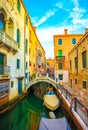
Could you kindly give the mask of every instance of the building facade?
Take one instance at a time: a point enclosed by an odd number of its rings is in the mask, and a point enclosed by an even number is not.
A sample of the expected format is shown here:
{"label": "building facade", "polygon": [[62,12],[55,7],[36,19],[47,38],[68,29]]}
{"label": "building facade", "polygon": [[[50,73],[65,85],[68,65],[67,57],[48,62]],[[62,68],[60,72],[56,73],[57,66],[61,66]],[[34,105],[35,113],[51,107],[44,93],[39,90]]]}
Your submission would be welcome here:
{"label": "building facade", "polygon": [[68,57],[69,55],[69,82],[71,87],[78,87],[80,91],[82,89],[87,89],[88,91],[88,28],[86,32],[81,39],[74,48],[70,51]]}
{"label": "building facade", "polygon": [[47,63],[46,67],[49,78],[50,77],[54,79],[54,70],[55,64],[54,59],[49,58],[49,59],[46,60],[46,65]]}
{"label": "building facade", "polygon": [[34,27],[30,22],[30,28],[29,26],[30,30],[30,37],[29,35],[30,42],[29,49],[30,59],[29,64],[30,68],[29,66],[30,80],[31,78],[35,78],[35,77],[40,75],[45,72],[45,62],[46,64],[45,52],[36,34],[36,27]]}
{"label": "building facade", "polygon": [[53,39],[54,37],[54,52],[55,68],[55,78],[57,82],[64,83],[68,83],[68,70],[69,66],[68,62],[69,64],[68,55],[69,51],[73,48],[83,35],[84,34],[68,34],[68,30],[66,29],[65,28],[64,33],[66,34],[54,35]]}
{"label": "building facade", "polygon": [[26,86],[24,85],[28,82],[29,66],[28,67],[29,60],[29,53],[27,45],[28,47],[29,45],[29,17],[22,1],[20,0],[12,0],[14,1],[8,0],[0,0],[0,102],[2,103],[12,99],[13,98],[20,94],[24,91]]}

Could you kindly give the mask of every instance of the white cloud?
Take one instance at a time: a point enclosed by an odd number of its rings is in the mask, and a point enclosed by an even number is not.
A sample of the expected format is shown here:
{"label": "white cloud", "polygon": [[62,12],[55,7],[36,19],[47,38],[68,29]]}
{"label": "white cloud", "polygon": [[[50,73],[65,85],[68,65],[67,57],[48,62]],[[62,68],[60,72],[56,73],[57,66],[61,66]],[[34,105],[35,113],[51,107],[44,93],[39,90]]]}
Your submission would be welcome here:
{"label": "white cloud", "polygon": [[33,20],[35,24],[36,28],[37,27],[43,23],[49,18],[55,14],[57,10],[55,9],[51,10],[50,10],[44,15],[46,16],[43,16],[40,20],[36,22]]}
{"label": "white cloud", "polygon": [[60,8],[64,7],[62,6],[64,5],[60,2],[59,2],[54,5]]}
{"label": "white cloud", "polygon": [[[81,29],[82,28],[81,25],[65,25],[67,26],[53,27],[45,28],[36,30],[38,38],[44,49],[46,53],[46,57],[49,58],[49,57],[53,58],[54,56],[54,48],[53,43],[54,45],[53,40],[53,36],[55,35],[64,34],[64,29],[66,29],[67,27],[69,35],[71,33],[78,33],[78,29],[81,34],[80,28]],[[84,33],[83,31],[82,33]]]}
{"label": "white cloud", "polygon": [[72,0],[76,8],[77,7],[79,6],[78,0]]}

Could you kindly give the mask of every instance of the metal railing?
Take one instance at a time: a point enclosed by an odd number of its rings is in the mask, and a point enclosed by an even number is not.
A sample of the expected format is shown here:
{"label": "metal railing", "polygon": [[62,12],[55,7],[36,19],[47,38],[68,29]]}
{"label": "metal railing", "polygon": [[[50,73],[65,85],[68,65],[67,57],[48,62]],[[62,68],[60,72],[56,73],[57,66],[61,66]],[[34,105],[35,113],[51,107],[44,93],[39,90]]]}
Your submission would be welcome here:
{"label": "metal railing", "polygon": [[9,76],[10,72],[10,66],[4,66],[0,65],[0,75],[3,75],[8,74]]}
{"label": "metal railing", "polygon": [[10,84],[9,82],[3,82],[5,83],[0,83],[0,98],[2,98],[9,94]]}
{"label": "metal railing", "polygon": [[0,30],[0,40],[2,43],[3,45],[3,42],[6,46],[11,48],[15,50],[13,51],[18,51],[18,45],[16,41],[7,34],[4,32]]}
{"label": "metal railing", "polygon": [[[65,98],[67,102],[68,101],[70,105],[70,107],[71,105],[74,110],[81,118],[88,127],[88,108],[85,104],[84,106],[84,102],[83,104],[77,97],[72,95],[67,89],[68,88],[65,88],[61,85],[58,86],[58,87],[61,93],[61,95],[62,93]],[[73,100],[73,104],[71,104],[71,101]],[[74,97],[75,98],[73,98],[73,97]]]}

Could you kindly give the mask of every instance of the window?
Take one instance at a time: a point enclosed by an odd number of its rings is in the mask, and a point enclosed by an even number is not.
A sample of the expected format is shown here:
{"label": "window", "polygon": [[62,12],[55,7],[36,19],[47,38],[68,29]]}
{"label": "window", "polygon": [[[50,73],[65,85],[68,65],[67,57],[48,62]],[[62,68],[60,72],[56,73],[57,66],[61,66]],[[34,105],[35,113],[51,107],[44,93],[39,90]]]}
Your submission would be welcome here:
{"label": "window", "polygon": [[26,69],[28,69],[28,62],[26,62]]}
{"label": "window", "polygon": [[85,50],[82,54],[82,67],[85,68],[86,68],[86,52]]}
{"label": "window", "polygon": [[61,74],[59,74],[59,80],[63,80],[63,75]]}
{"label": "window", "polygon": [[70,79],[70,85],[72,89],[72,79]]}
{"label": "window", "polygon": [[58,50],[58,57],[59,55],[58,60],[62,60],[62,50]]}
{"label": "window", "polygon": [[28,16],[26,16],[26,25],[28,25]]}
{"label": "window", "polygon": [[3,13],[0,13],[0,30],[5,30],[5,26],[4,17]]}
{"label": "window", "polygon": [[14,86],[14,81],[11,81],[11,88],[15,87]]}
{"label": "window", "polygon": [[83,88],[86,89],[86,81],[83,81]]}
{"label": "window", "polygon": [[17,36],[18,48],[20,48],[20,32],[18,28],[17,30]]}
{"label": "window", "polygon": [[20,13],[20,0],[17,0],[17,8]]}
{"label": "window", "polygon": [[29,39],[31,43],[32,40],[32,36],[31,38],[32,34],[30,30]]}
{"label": "window", "polygon": [[72,38],[72,44],[76,44],[76,38]]}
{"label": "window", "polygon": [[77,79],[75,79],[75,84],[77,84]]}
{"label": "window", "polygon": [[21,68],[20,67],[20,61],[21,60],[17,59],[17,69]]}
{"label": "window", "polygon": [[62,39],[58,39],[58,44],[61,45],[62,45]]}
{"label": "window", "polygon": [[25,73],[25,78],[28,78],[28,73]]}
{"label": "window", "polygon": [[26,55],[27,54],[28,46],[28,40],[26,39],[25,51]]}
{"label": "window", "polygon": [[62,69],[62,63],[58,63],[58,69]]}
{"label": "window", "polygon": [[72,68],[72,61],[70,59],[70,71]]}
{"label": "window", "polygon": [[78,65],[78,60],[76,56],[75,58],[75,69],[77,69]]}

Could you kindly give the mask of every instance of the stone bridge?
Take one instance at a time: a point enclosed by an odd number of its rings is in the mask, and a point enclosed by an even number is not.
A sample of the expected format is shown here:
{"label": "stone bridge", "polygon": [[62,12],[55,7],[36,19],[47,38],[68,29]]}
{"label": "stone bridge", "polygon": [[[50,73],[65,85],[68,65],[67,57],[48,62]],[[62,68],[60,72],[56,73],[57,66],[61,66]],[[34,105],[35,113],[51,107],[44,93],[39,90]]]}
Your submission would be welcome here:
{"label": "stone bridge", "polygon": [[40,77],[39,77],[29,82],[29,83],[26,88],[27,91],[32,85],[33,85],[40,82],[46,82],[50,84],[56,89],[58,88],[58,85],[55,80],[52,79],[48,77],[42,76]]}

